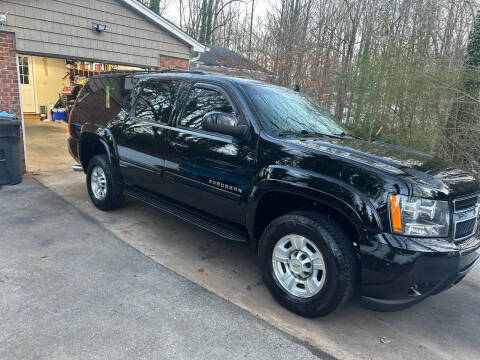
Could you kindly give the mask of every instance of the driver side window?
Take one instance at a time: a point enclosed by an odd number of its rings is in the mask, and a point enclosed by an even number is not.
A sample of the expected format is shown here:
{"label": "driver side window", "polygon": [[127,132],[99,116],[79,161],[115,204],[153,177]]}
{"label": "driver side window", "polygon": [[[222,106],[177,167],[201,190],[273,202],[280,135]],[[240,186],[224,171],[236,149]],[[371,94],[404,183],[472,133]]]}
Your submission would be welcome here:
{"label": "driver side window", "polygon": [[203,115],[212,111],[217,111],[232,114],[236,114],[228,99],[221,93],[215,90],[197,87],[191,90],[186,101],[182,116],[179,122],[179,126],[196,129],[200,129],[202,125]]}

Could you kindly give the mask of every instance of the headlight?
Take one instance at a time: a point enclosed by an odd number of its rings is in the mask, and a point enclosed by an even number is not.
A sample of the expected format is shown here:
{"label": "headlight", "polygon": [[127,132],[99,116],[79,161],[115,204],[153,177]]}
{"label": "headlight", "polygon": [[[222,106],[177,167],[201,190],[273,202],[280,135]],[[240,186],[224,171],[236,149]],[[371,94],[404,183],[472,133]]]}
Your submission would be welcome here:
{"label": "headlight", "polygon": [[436,237],[447,237],[449,229],[449,209],[447,201],[443,201],[431,200],[414,197],[409,197],[402,195],[390,195],[389,201],[391,225],[393,232],[411,236]]}

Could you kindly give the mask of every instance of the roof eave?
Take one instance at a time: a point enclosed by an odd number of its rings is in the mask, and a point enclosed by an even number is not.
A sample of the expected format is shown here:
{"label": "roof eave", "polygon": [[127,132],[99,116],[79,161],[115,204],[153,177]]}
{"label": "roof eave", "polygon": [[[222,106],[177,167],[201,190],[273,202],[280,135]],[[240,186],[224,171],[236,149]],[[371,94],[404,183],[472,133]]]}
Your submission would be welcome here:
{"label": "roof eave", "polygon": [[179,28],[151,10],[136,0],[121,0],[129,6],[142,14],[180,40],[181,40],[190,45],[192,51],[202,53],[207,51],[205,46],[187,34]]}

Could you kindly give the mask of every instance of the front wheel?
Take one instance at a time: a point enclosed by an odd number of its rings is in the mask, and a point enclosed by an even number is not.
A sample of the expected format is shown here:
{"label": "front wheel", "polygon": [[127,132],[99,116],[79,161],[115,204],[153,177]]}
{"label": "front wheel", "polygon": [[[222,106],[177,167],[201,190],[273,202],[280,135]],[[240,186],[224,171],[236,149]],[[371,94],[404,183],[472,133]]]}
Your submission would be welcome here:
{"label": "front wheel", "polygon": [[261,238],[259,249],[259,260],[263,278],[267,286],[274,297],[281,305],[298,314],[307,317],[315,317],[327,315],[341,305],[347,302],[355,289],[358,272],[358,265],[351,239],[340,226],[325,215],[307,211],[293,213],[277,218],[266,228]]}
{"label": "front wheel", "polygon": [[105,155],[96,155],[89,162],[87,170],[86,182],[88,193],[92,202],[98,209],[106,211],[118,208],[123,204],[124,199],[122,183],[118,172],[113,169],[107,156]]}

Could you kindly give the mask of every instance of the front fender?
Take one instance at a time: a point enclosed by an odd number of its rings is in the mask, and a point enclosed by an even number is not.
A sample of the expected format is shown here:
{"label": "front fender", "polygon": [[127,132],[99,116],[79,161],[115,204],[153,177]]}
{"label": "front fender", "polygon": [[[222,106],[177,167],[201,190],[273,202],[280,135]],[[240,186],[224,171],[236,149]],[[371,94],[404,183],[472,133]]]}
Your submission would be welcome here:
{"label": "front fender", "polygon": [[284,192],[308,198],[324,206],[330,207],[343,214],[351,223],[360,228],[372,232],[382,232],[383,226],[381,219],[374,206],[368,197],[349,185],[336,179],[317,173],[305,170],[280,165],[267,167],[256,183],[249,198],[247,216],[247,224],[249,231],[251,237],[254,233],[255,219],[257,208],[263,196],[271,192]]}

